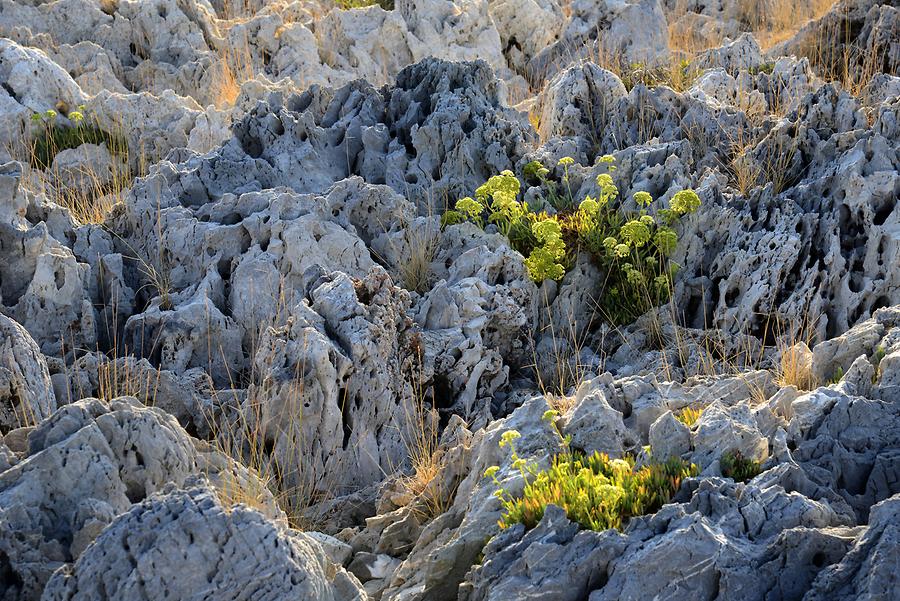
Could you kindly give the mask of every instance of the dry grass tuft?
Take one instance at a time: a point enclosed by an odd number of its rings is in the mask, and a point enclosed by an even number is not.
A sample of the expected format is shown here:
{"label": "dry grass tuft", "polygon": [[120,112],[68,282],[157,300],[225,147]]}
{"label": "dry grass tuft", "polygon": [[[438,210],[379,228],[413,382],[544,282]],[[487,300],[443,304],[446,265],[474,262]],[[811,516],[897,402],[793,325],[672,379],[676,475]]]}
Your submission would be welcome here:
{"label": "dry grass tuft", "polygon": [[794,386],[800,391],[812,390],[819,385],[812,371],[812,355],[810,349],[817,341],[816,332],[821,318],[812,316],[807,310],[801,319],[785,319],[776,315],[771,318],[769,327],[772,335],[775,339],[777,352],[780,358],[775,370],[776,382],[782,386]]}
{"label": "dry grass tuft", "polygon": [[431,229],[425,228],[407,227],[407,251],[404,262],[400,266],[402,284],[405,289],[419,293],[424,294],[430,290],[434,281],[434,274],[432,270],[432,263],[435,259],[440,241],[440,233]]}
{"label": "dry grass tuft", "polygon": [[[96,118],[86,117],[91,123],[81,123],[75,127],[52,125],[42,121],[30,131],[23,132],[22,141],[7,148],[8,154],[23,165],[22,188],[32,193],[43,195],[55,203],[68,209],[77,224],[102,224],[112,209],[123,201],[135,178],[146,175],[149,169],[149,161],[143,149],[137,157],[133,155],[128,145],[123,123],[116,125],[111,132],[102,131]],[[100,165],[88,163],[80,165],[77,171],[62,172],[53,160],[60,151],[77,148],[88,143],[105,147],[112,159],[108,164]]]}
{"label": "dry grass tuft", "polygon": [[[106,400],[110,400],[123,396],[131,396],[137,398],[146,406],[154,406],[157,395],[161,371],[158,367],[154,370],[144,370],[136,366],[137,360],[129,356],[122,360],[107,359],[98,364],[98,372],[99,398]],[[111,354],[115,357],[115,351]]]}
{"label": "dry grass tuft", "polygon": [[400,477],[400,483],[410,496],[419,498],[424,505],[426,517],[435,517],[448,509],[454,491],[443,490],[443,485],[440,478],[444,463],[439,441],[439,414],[426,399],[434,394],[428,389],[422,375],[422,363],[423,359],[420,342],[414,342],[413,347],[417,350],[416,365],[411,376],[414,402],[412,406],[404,405],[405,426],[402,438],[410,466],[409,473]]}
{"label": "dry grass tuft", "polygon": [[766,50],[792,37],[809,21],[820,18],[834,5],[835,0],[739,0],[738,6],[741,20],[750,26],[762,48]]}
{"label": "dry grass tuft", "polygon": [[256,76],[249,40],[245,38],[237,47],[227,46],[220,53],[220,71],[216,80],[216,87],[214,97],[214,103],[216,107],[221,109],[233,107],[240,93],[242,84],[252,79]]}

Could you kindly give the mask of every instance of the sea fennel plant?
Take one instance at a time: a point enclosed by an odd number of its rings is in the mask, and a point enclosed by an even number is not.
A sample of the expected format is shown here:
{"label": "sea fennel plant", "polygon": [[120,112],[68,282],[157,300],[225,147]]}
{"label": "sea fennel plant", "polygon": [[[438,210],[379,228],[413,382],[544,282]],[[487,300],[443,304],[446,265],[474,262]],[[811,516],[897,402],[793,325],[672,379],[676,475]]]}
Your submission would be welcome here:
{"label": "sea fennel plant", "polygon": [[575,206],[569,185],[569,167],[575,162],[568,156],[558,161],[564,172],[560,183],[551,181],[549,169],[537,162],[528,163],[523,170],[526,181],[538,182],[557,213],[532,210],[526,202],[519,200],[522,185],[510,170],[493,177],[475,191],[475,198],[462,198],[442,217],[445,226],[468,221],[482,227],[493,223],[499,232],[508,238],[512,247],[524,256],[529,276],[536,282],[561,279],[574,263],[578,252],[586,252],[605,273],[600,303],[608,320],[616,324],[629,323],[652,307],[668,300],[677,266],[669,259],[678,244],[677,225],[683,217],[696,211],[700,205],[700,198],[693,190],[683,190],[675,194],[666,208],[654,207],[654,200],[648,192],[638,190],[632,197],[636,210],[625,209],[612,175],[615,170],[614,158],[608,155],[597,160],[608,169],[596,177],[596,196],[588,195]]}
{"label": "sea fennel plant", "polygon": [[[611,459],[608,455],[595,452],[589,456],[571,449],[554,457],[549,468],[544,470],[518,456],[514,443],[521,435],[512,429],[501,436],[500,446],[510,448],[513,469],[519,472],[526,484],[521,495],[514,495],[505,489],[498,478],[499,466],[489,467],[485,472],[485,477],[491,478],[497,487],[495,495],[501,502],[503,513],[499,521],[500,528],[507,528],[520,522],[528,529],[533,528],[542,518],[547,506],[551,504],[561,507],[570,519],[585,528],[600,531],[612,528],[622,529],[632,517],[655,512],[671,499],[680,487],[684,478],[695,476],[699,473],[697,466],[674,457],[664,463],[652,463],[636,467],[634,458]],[[550,409],[544,416],[552,425],[558,413]]]}

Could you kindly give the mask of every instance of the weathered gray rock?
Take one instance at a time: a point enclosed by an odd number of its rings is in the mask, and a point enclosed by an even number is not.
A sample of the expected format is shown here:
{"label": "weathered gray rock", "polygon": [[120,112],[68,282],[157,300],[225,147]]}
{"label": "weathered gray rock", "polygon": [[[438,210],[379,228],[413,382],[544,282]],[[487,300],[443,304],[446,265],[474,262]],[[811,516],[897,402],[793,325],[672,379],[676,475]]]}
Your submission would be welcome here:
{"label": "weathered gray rock", "polygon": [[[896,32],[900,22],[900,10],[894,3],[882,3],[875,0],[841,0],[820,18],[809,22],[795,35],[772,49],[771,53],[777,56],[792,54],[817,60],[820,68],[832,76],[847,68],[849,73],[882,72],[896,76],[900,70],[900,51],[896,46]],[[827,38],[829,43],[820,43]]]}
{"label": "weathered gray rock", "polygon": [[57,402],[46,362],[35,342],[24,328],[10,318],[0,314],[0,433],[5,433],[18,427],[36,425],[56,410]]}
{"label": "weathered gray rock", "polygon": [[627,450],[631,450],[636,444],[636,436],[626,428],[622,418],[622,413],[612,408],[608,402],[601,387],[596,385],[593,381],[587,381],[580,386],[576,396],[575,404],[562,418],[561,428],[564,433],[572,436],[572,445],[590,454],[596,451],[615,457],[620,457]]}
{"label": "weathered gray rock", "polygon": [[666,412],[654,421],[650,428],[649,435],[652,456],[662,462],[672,457],[680,457],[691,451],[691,432],[689,427],[675,418],[671,412]]}
{"label": "weathered gray rock", "polygon": [[[133,399],[123,397],[107,403],[92,398],[64,406],[28,433],[27,449],[20,460],[0,474],[0,553],[4,584],[3,599],[38,599],[47,580],[54,570],[77,557],[108,523],[131,506],[171,482],[178,484],[202,470],[216,478],[218,473],[232,483],[255,477],[231,462],[219,460],[214,451],[198,447],[172,417],[159,410],[145,407]],[[269,495],[259,503],[273,517],[283,516]]]}
{"label": "weathered gray rock", "polygon": [[840,561],[821,571],[813,582],[809,591],[803,597],[804,601],[889,599],[896,593],[898,586],[898,570],[900,566],[900,532],[897,527],[900,522],[900,500],[896,495],[872,507],[868,525],[849,551]]}
{"label": "weathered gray rock", "polygon": [[[834,393],[817,405],[813,412],[798,412],[799,399],[793,403],[795,412],[789,433],[802,432],[800,436],[793,436],[795,449],[792,453],[793,458],[819,485],[830,488],[842,496],[864,522],[871,506],[900,492],[900,465],[898,423],[900,419],[895,400],[873,400]],[[818,394],[821,399],[826,389],[819,389]],[[808,424],[804,427],[794,426],[798,422]]]}
{"label": "weathered gray rock", "polygon": [[248,598],[274,600],[306,598],[328,601],[363,601],[367,598],[356,580],[340,567],[332,564],[314,538],[280,527],[257,512],[242,506],[229,508],[221,503],[213,489],[202,485],[194,485],[184,491],[168,487],[115,519],[73,565],[59,569],[48,584],[41,599],[45,601],[116,600],[191,599],[204,594],[214,594],[219,600]]}
{"label": "weathered gray rock", "polygon": [[415,402],[407,327],[403,311],[407,303],[405,292],[392,286],[386,273],[378,268],[355,284],[345,273],[325,274],[313,283],[309,300],[296,306],[283,327],[265,332],[253,363],[262,380],[250,388],[244,414],[272,451],[272,457],[291,489],[320,491],[357,489],[380,480],[382,476],[403,463],[410,429],[417,426],[413,412]]}
{"label": "weathered gray rock", "polygon": [[496,0],[489,3],[489,13],[500,36],[500,42],[509,65],[518,72],[524,73],[529,61],[547,47],[556,41],[565,23],[564,15],[560,5],[556,0]]}
{"label": "weathered gray rock", "polygon": [[527,66],[529,77],[533,82],[550,78],[567,65],[579,59],[588,58],[591,54],[610,57],[611,61],[627,65],[635,63],[660,64],[669,57],[667,25],[659,0],[641,0],[616,2],[606,1],[579,0],[572,4],[570,16],[560,35],[560,40],[554,44],[545,48],[532,59]]}
{"label": "weathered gray rock", "polygon": [[626,97],[627,93],[625,87],[616,75],[590,62],[579,67],[575,67],[562,71],[546,84],[541,96],[541,117],[540,121],[541,135],[547,138],[552,137],[580,136],[588,141],[605,127],[620,100]]}
{"label": "weathered gray rock", "polygon": [[692,67],[703,69],[720,67],[735,75],[744,70],[757,70],[765,62],[758,43],[751,33],[742,35],[732,42],[725,43],[721,47],[710,49],[700,53],[692,63]]}
{"label": "weathered gray rock", "polygon": [[538,595],[542,598],[555,601],[574,601],[580,599],[602,584],[610,563],[627,546],[627,538],[613,529],[600,533],[584,530],[567,519],[564,511],[557,507],[549,506],[538,526],[526,534],[521,524],[508,529],[492,539],[484,549],[485,559],[480,566],[474,567],[461,587],[460,598],[473,601],[511,599]]}
{"label": "weathered gray rock", "polygon": [[495,69],[505,66],[500,44],[501,38],[488,13],[488,2],[484,0],[468,0],[456,3],[445,0],[399,0],[394,11],[385,11],[376,6],[356,11],[331,11],[315,28],[317,41],[322,50],[323,62],[334,69],[350,72],[374,85],[382,85],[393,79],[401,69],[429,57],[460,61],[483,59]]}
{"label": "weathered gray rock", "polygon": [[155,367],[146,359],[139,360],[133,356],[111,359],[99,353],[90,353],[78,358],[72,365],[62,368],[57,364],[51,378],[56,396],[64,404],[78,399],[94,397],[101,398],[126,395],[135,397],[145,405],[159,408],[175,418],[189,431],[205,438],[211,434],[210,429],[214,422],[214,412],[211,406],[208,389],[208,376],[205,370],[196,369],[179,376],[170,371]]}
{"label": "weathered gray rock", "polygon": [[[737,222],[748,217],[747,209],[729,208],[715,211],[714,223],[730,232],[722,240],[710,235],[713,216],[701,208],[689,246],[698,245],[684,256],[701,251],[711,257],[710,248],[731,248],[702,269],[704,281],[716,282],[715,298],[708,299],[717,322],[728,329],[730,323],[754,323],[748,312],[751,306],[768,307],[784,315],[820,314],[815,327],[821,338],[837,335],[874,309],[897,302],[892,297],[896,271],[879,269],[893,260],[894,247],[851,243],[855,232],[866,232],[867,240],[880,240],[895,208],[888,200],[897,184],[892,147],[896,144],[870,131],[860,117],[858,106],[850,97],[826,85],[815,94],[805,97],[798,112],[790,114],[794,125],[782,124],[763,139],[752,153],[758,165],[775,167],[774,157],[780,157],[777,180],[790,191],[779,195],[770,186],[753,194],[755,206],[762,209],[771,225],[749,234],[750,224],[738,226]],[[829,132],[848,149],[837,155],[819,144],[819,132]],[[772,305],[778,287],[763,282],[788,281],[788,274],[795,266],[799,275],[791,279],[790,293],[781,294],[778,308]],[[700,284],[700,272],[685,273],[675,297]],[[714,189],[707,207],[720,206]],[[700,301],[705,294],[696,288],[688,295]],[[872,157],[865,168],[859,160],[866,156]],[[821,277],[811,275],[827,265]],[[807,269],[797,258],[805,256]],[[786,127],[797,127],[788,135]],[[853,187],[853,194],[841,189]],[[803,150],[815,148],[808,156]]]}
{"label": "weathered gray rock", "polygon": [[762,462],[769,456],[768,441],[759,430],[755,417],[748,405],[744,404],[731,407],[725,407],[717,403],[705,408],[695,426],[696,430],[693,435],[693,452],[690,460],[704,470],[711,467],[726,451],[735,452],[746,458]]}
{"label": "weathered gray rock", "polygon": [[[5,313],[25,328],[43,352],[52,356],[62,356],[68,347],[93,348],[96,344],[95,314],[89,296],[89,266],[76,258],[71,250],[51,235],[46,222],[39,221],[35,224],[19,220],[12,222],[0,222],[0,264],[4,265],[3,278],[0,287],[0,301]],[[18,174],[7,174],[0,177],[18,179]]]}

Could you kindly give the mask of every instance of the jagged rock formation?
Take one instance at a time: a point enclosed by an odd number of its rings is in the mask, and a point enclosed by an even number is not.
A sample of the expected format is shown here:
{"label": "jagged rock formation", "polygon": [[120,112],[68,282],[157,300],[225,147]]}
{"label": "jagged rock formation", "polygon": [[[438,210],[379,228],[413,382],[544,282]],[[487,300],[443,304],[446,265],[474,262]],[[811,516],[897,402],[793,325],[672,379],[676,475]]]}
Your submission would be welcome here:
{"label": "jagged rock formation", "polygon": [[[172,417],[160,410],[145,407],[133,398],[123,397],[107,403],[96,399],[87,399],[66,405],[21,437],[7,434],[7,443],[15,446],[15,463],[0,473],[0,512],[3,516],[0,532],[0,551],[3,599],[39,599],[44,586],[54,570],[77,558],[106,525],[135,503],[162,489],[168,483],[179,484],[201,472],[233,487],[250,488],[255,477],[244,468],[188,436]],[[269,516],[284,519],[270,495],[263,495],[261,505]]]}
{"label": "jagged rock formation", "polygon": [[0,432],[7,432],[18,427],[37,424],[50,415],[56,408],[56,400],[45,359],[32,338],[23,327],[8,317],[0,314]]}
{"label": "jagged rock formation", "polygon": [[[366,598],[357,581],[343,569],[330,564],[315,539],[302,533],[280,528],[255,511],[239,506],[230,511],[220,503],[214,491],[204,486],[193,486],[182,490],[166,490],[137,505],[116,519],[80,557],[73,566],[56,572],[40,598],[44,601],[63,601],[128,599],[189,598],[209,593],[219,599],[241,599],[246,598],[280,600],[307,598],[328,601],[358,601]],[[152,577],[144,573],[147,568],[151,569]]]}

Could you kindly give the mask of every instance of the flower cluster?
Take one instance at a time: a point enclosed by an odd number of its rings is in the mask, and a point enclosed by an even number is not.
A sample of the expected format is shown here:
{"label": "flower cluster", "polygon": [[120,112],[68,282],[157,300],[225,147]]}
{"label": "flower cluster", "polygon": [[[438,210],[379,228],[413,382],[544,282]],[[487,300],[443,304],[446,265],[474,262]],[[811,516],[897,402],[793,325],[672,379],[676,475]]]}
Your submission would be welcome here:
{"label": "flower cluster", "polygon": [[95,119],[88,119],[86,106],[80,104],[76,110],[69,111],[63,119],[55,109],[49,109],[31,115],[31,120],[34,125],[32,149],[30,160],[32,166],[42,169],[48,169],[52,164],[53,158],[61,151],[78,147],[86,143],[99,145],[104,143],[112,153],[124,153],[127,149],[127,143],[122,137],[105,132],[98,127]]}
{"label": "flower cluster", "polygon": [[612,174],[616,168],[614,156],[606,155],[597,159],[597,165],[604,171],[595,176],[596,187],[576,205],[570,196],[570,169],[576,162],[569,156],[557,161],[563,172],[561,183],[550,181],[550,170],[535,160],[526,164],[523,171],[526,181],[539,184],[556,210],[555,214],[532,211],[525,202],[520,201],[521,184],[512,172],[506,171],[491,178],[475,191],[475,197],[462,198],[444,216],[443,223],[447,225],[467,221],[484,228],[484,214],[524,257],[529,276],[536,282],[561,279],[574,262],[575,254],[584,250],[606,271],[605,286],[600,297],[607,319],[615,323],[628,323],[651,307],[668,299],[676,266],[668,260],[678,244],[677,224],[684,216],[696,211],[700,205],[700,197],[693,190],[683,190],[676,193],[667,207],[654,208],[654,199],[648,191],[636,191],[631,198],[637,210],[628,210],[619,201],[619,191]]}
{"label": "flower cluster", "polygon": [[[514,496],[504,488],[498,477],[501,468],[495,465],[487,468],[483,476],[492,479],[496,487],[494,495],[500,502],[504,512],[498,523],[502,529],[520,523],[530,530],[540,521],[548,505],[553,504],[565,510],[568,518],[585,528],[600,531],[612,528],[622,529],[631,517],[653,512],[669,501],[681,485],[684,478],[698,475],[698,467],[675,457],[665,463],[651,463],[637,468],[632,457],[612,459],[605,454],[595,453],[589,456],[573,451],[567,451],[555,457],[547,470],[539,470],[536,464],[519,457],[513,442],[521,436],[515,431],[507,431],[501,436],[500,447],[510,447],[511,466],[526,482],[521,496]],[[559,413],[549,409],[544,416],[558,434],[554,421]]]}

